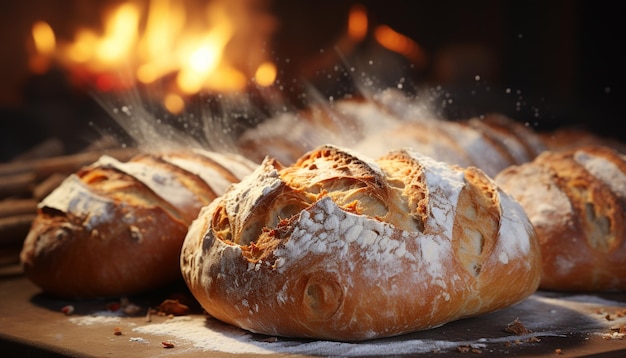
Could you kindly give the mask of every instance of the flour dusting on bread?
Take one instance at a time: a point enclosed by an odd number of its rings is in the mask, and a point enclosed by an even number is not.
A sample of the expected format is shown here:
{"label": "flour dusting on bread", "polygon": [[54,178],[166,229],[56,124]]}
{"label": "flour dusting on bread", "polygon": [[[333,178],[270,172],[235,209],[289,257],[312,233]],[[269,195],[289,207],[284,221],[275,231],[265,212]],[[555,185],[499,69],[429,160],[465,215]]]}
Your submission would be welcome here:
{"label": "flour dusting on bread", "polygon": [[206,207],[192,224],[185,239],[180,263],[183,275],[192,293],[210,315],[223,321],[254,332],[275,335],[340,340],[360,340],[391,336],[442,325],[449,321],[499,309],[518,302],[534,292],[539,282],[539,253],[534,231],[523,211],[479,169],[453,166],[407,150],[396,150],[376,160],[342,147],[326,145],[309,152],[288,167],[269,157],[248,177],[228,189],[225,194]]}

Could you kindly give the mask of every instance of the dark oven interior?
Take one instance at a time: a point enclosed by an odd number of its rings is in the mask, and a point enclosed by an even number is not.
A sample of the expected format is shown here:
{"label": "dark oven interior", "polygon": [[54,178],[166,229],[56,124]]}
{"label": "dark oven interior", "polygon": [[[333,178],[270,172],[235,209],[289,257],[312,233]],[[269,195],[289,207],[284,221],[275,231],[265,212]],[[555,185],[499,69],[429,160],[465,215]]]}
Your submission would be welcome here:
{"label": "dark oven interior", "polygon": [[[325,76],[337,65],[358,65],[375,58],[382,58],[380,68],[375,69],[381,86],[395,86],[400,78],[418,86],[443,88],[455,101],[443,110],[449,119],[464,118],[490,111],[501,112],[543,130],[568,125],[582,125],[597,133],[618,137],[624,136],[614,129],[620,118],[624,93],[621,19],[617,3],[606,1],[520,1],[508,2],[489,0],[467,2],[449,1],[358,1],[367,10],[370,27],[383,23],[419,44],[426,62],[418,66],[407,66],[398,71],[395,65],[385,66],[384,53],[365,40],[347,53],[337,52],[337,40],[344,29],[348,12],[354,1],[331,1],[299,2],[276,0],[262,2],[278,24],[265,46],[275,59],[284,82],[303,79],[326,96],[339,96],[347,92],[345,84],[327,80]],[[69,38],[78,26],[98,26],[102,9],[114,1],[94,0],[89,2],[60,0],[47,1],[35,0],[27,2],[3,2],[0,11],[1,40],[4,47],[1,63],[0,108],[2,119],[0,135],[0,159],[7,160],[49,137],[61,138],[69,151],[78,151],[93,139],[93,123],[107,122],[107,114],[88,92],[69,83],[64,68],[55,68],[37,75],[29,71],[26,40],[34,21],[45,20],[57,31],[57,36]],[[285,91],[286,97],[297,100],[297,90]],[[321,59],[322,49],[331,59]]]}

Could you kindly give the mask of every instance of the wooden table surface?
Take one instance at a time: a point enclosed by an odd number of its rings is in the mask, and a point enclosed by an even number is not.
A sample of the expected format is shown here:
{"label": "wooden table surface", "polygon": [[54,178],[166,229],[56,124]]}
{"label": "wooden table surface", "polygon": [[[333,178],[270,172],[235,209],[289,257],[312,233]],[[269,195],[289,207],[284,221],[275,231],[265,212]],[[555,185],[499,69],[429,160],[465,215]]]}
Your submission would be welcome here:
{"label": "wooden table surface", "polygon": [[[140,308],[139,314],[132,316],[121,315],[106,309],[112,301],[66,301],[48,297],[23,276],[17,265],[0,267],[0,356],[55,357],[204,357],[208,356],[227,357],[283,355],[288,356],[347,356],[388,355],[433,356],[440,357],[449,355],[528,357],[532,356],[567,357],[579,356],[618,357],[626,356],[626,337],[617,330],[626,324],[626,293],[590,294],[585,293],[567,294],[540,291],[521,303],[494,313],[450,323],[438,328],[384,340],[355,343],[305,341],[255,335],[220,323],[199,313],[175,317],[152,315],[148,321],[146,312],[164,299],[158,293],[129,299]],[[505,328],[516,320],[531,333],[515,335]],[[76,310],[70,315],[64,314],[61,309],[70,303]],[[172,343],[174,347],[166,348],[162,342]]]}

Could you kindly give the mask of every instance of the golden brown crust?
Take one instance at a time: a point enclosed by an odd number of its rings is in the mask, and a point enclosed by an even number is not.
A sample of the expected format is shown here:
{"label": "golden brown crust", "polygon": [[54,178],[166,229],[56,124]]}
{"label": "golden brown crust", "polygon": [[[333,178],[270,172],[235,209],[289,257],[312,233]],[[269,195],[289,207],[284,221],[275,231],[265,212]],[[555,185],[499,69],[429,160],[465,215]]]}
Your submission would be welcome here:
{"label": "golden brown crust", "polygon": [[540,279],[540,253],[534,232],[521,207],[502,191],[479,169],[453,167],[409,151],[395,151],[375,162],[359,154],[335,146],[322,146],[301,157],[294,165],[284,167],[274,160],[266,159],[255,172],[203,209],[191,226],[184,242],[181,263],[183,276],[193,294],[209,314],[223,321],[254,332],[273,335],[353,341],[391,336],[438,326],[450,321],[499,309],[520,301],[535,291]]}
{"label": "golden brown crust", "polygon": [[[246,131],[238,139],[238,145],[242,153],[247,157],[259,163],[267,156],[274,158],[285,164],[292,164],[305,153],[323,143],[346,143],[354,141],[362,135],[364,122],[363,118],[357,118],[343,114],[339,109],[327,104],[320,103],[294,113],[281,113]],[[354,100],[356,106],[366,105],[360,101]],[[346,102],[351,104],[352,100]]]}
{"label": "golden brown crust", "polygon": [[409,148],[422,154],[433,158],[437,160],[465,167],[473,165],[473,159],[466,149],[450,135],[450,130],[446,130],[446,123],[438,120],[425,119],[402,123],[389,129],[367,137],[354,145],[354,150],[374,158],[378,157],[393,149]]}
{"label": "golden brown crust", "polygon": [[489,114],[480,118],[472,118],[464,122],[479,131],[486,137],[490,139],[498,149],[508,160],[507,166],[525,163],[533,159],[546,148],[540,136],[534,131],[506,116],[497,114]]}
{"label": "golden brown crust", "polygon": [[516,133],[520,128],[510,118],[492,115],[481,119],[475,118],[465,121],[455,121],[428,119],[409,121],[400,124],[390,129],[375,133],[357,143],[353,148],[358,151],[373,157],[377,157],[390,150],[402,148],[408,148],[435,159],[463,167],[474,166],[479,168],[492,177],[508,166],[528,161],[535,157],[537,152],[540,148],[537,135],[525,128],[521,134]]}
{"label": "golden brown crust", "polygon": [[106,156],[71,175],[56,189],[39,204],[37,216],[24,242],[20,258],[26,276],[50,295],[70,298],[112,297],[133,294],[160,287],[180,278],[179,265],[180,248],[188,227],[203,206],[209,203],[229,185],[251,171],[255,165],[241,158],[200,151],[191,151],[182,153],[139,154],[127,162],[121,162]]}
{"label": "golden brown crust", "polygon": [[564,127],[551,131],[540,133],[539,134],[542,140],[545,144],[547,150],[554,151],[568,151],[579,147],[592,146],[604,146],[609,147],[623,154],[626,154],[626,144],[613,138],[596,134],[587,129],[576,127]]}
{"label": "golden brown crust", "polygon": [[350,148],[373,158],[383,155],[390,150],[407,148],[438,160],[463,167],[476,166],[492,177],[508,166],[529,161],[547,148],[543,138],[531,128],[508,117],[497,113],[490,113],[480,117],[456,121],[440,119],[425,108],[424,104],[397,91],[384,91],[381,95],[370,98],[351,98],[328,103],[320,103],[298,112],[278,115],[245,132],[239,139],[239,145],[243,153],[259,163],[266,156],[279,160],[282,164],[291,165],[302,155],[318,146],[329,144]]}
{"label": "golden brown crust", "polygon": [[[515,142],[520,143],[526,153],[526,157],[520,158],[521,163],[528,162],[547,149],[542,137],[529,126],[514,120],[504,115],[496,113],[489,113],[482,118],[483,123],[490,127],[502,135],[503,143],[511,149]],[[512,153],[516,151],[511,150]]]}
{"label": "golden brown crust", "polygon": [[545,151],[532,162],[516,167],[509,168],[496,177],[496,181],[520,202],[528,214],[536,229],[543,253],[543,270],[541,288],[546,289],[576,291],[626,290],[626,161],[619,153],[607,147],[595,146],[584,146],[580,148],[557,152]]}

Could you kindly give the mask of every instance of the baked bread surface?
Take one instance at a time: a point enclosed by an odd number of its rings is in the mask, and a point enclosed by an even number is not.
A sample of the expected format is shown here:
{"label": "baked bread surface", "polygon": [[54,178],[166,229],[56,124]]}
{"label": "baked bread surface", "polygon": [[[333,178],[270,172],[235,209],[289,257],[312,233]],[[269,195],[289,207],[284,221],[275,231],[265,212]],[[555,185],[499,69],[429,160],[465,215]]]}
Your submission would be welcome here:
{"label": "baked bread surface", "polygon": [[119,297],[158,288],[180,278],[179,254],[188,226],[202,208],[225,191],[226,187],[250,173],[256,165],[240,156],[195,150],[180,152],[142,153],[124,163],[106,155],[66,178],[64,182],[39,203],[37,215],[23,244],[20,259],[25,275],[48,294],[65,298]]}
{"label": "baked bread surface", "polygon": [[197,300],[211,316],[249,331],[271,335],[352,341],[392,336],[439,326],[450,321],[500,309],[521,301],[536,290],[540,276],[540,254],[534,231],[522,208],[479,169],[455,167],[409,151],[393,151],[376,161],[339,147],[327,145],[317,148],[301,157],[293,166],[285,166],[267,157],[256,171],[203,209],[188,231],[181,255],[181,267],[184,279]]}
{"label": "baked bread surface", "polygon": [[544,152],[531,162],[507,168],[494,179],[523,206],[536,230],[543,254],[541,289],[569,291],[603,291],[626,290],[626,158],[614,149],[605,146],[590,145],[567,150]]}

